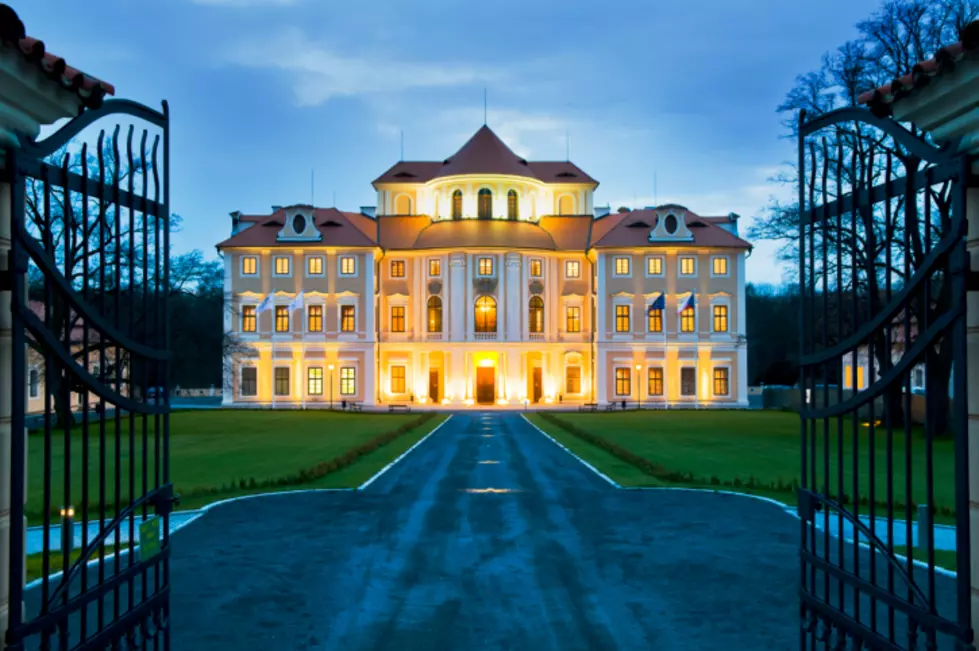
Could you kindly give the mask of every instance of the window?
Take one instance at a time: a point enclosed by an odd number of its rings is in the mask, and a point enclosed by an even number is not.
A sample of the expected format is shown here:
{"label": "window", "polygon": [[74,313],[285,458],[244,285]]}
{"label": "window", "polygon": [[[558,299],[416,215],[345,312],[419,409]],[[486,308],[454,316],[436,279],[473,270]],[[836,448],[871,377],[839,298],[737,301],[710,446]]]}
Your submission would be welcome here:
{"label": "window", "polygon": [[395,199],[395,214],[400,215],[412,215],[411,202],[411,197],[402,193]]}
{"label": "window", "polygon": [[692,257],[680,257],[680,275],[691,276],[696,274],[696,259]]}
{"label": "window", "polygon": [[276,332],[289,332],[290,328],[289,320],[290,321],[289,306],[275,306],[275,328]]}
{"label": "window", "polygon": [[507,194],[507,215],[509,220],[517,220],[519,216],[518,196],[516,190],[509,190]]}
{"label": "window", "polygon": [[441,260],[437,258],[429,260],[429,276],[434,277],[439,277],[441,274]]}
{"label": "window", "polygon": [[626,257],[616,257],[615,262],[614,275],[619,276],[626,276],[630,275],[630,258]]}
{"label": "window", "polygon": [[646,272],[648,276],[658,276],[663,275],[663,257],[647,257],[647,270]]}
{"label": "window", "polygon": [[461,190],[457,190],[452,193],[451,213],[452,219],[458,220],[462,218],[462,207],[463,199]]}
{"label": "window", "polygon": [[581,273],[580,261],[576,260],[567,260],[566,263],[566,277],[570,279],[573,278],[579,278]]}
{"label": "window", "polygon": [[619,396],[631,396],[631,369],[619,367],[615,369],[615,393]]}
{"label": "window", "polygon": [[306,219],[303,215],[296,215],[293,219],[292,225],[294,233],[298,234],[302,234],[306,229],[307,224]]}
{"label": "window", "polygon": [[495,333],[497,328],[496,309],[496,302],[492,297],[486,296],[480,296],[475,303],[475,332],[480,333]]}
{"label": "window", "polygon": [[728,276],[728,257],[714,257],[712,260],[712,274],[715,276]]}
{"label": "window", "polygon": [[307,369],[307,395],[323,395],[323,367],[311,367]]}
{"label": "window", "polygon": [[676,233],[679,223],[677,218],[674,214],[669,214],[666,218],[664,223],[664,227],[668,235],[672,235]]}
{"label": "window", "polygon": [[356,259],[352,256],[340,256],[340,276],[352,276],[356,274]]}
{"label": "window", "polygon": [[392,260],[390,267],[390,273],[392,278],[401,278],[405,277],[405,260]]}
{"label": "window", "polygon": [[353,396],[356,392],[356,367],[341,367],[340,372],[340,396]]}
{"label": "window", "polygon": [[257,275],[257,257],[253,256],[244,256],[242,259],[242,269],[241,273],[243,276],[248,275]]}
{"label": "window", "polygon": [[392,366],[390,376],[390,389],[392,394],[402,394],[406,392],[406,366]]}
{"label": "window", "polygon": [[558,215],[569,215],[574,214],[574,198],[570,195],[563,195],[559,198],[558,205]]}
{"label": "window", "polygon": [[695,332],[695,309],[691,306],[684,308],[680,315],[680,331],[684,333],[691,333]]}
{"label": "window", "polygon": [[253,333],[257,331],[257,325],[256,306],[252,305],[242,306],[242,314],[241,331],[244,332]]}
{"label": "window", "polygon": [[686,396],[696,396],[696,369],[692,367],[681,368],[681,395]]}
{"label": "window", "polygon": [[492,191],[486,188],[483,188],[478,191],[477,216],[480,219],[492,219]]}
{"label": "window", "polygon": [[436,295],[429,298],[427,306],[428,310],[427,329],[428,333],[438,333],[442,332],[442,299]]}
{"label": "window", "polygon": [[31,368],[29,374],[29,379],[28,386],[30,398],[39,398],[39,387],[40,379],[39,370],[35,368]]}
{"label": "window", "polygon": [[648,314],[648,332],[654,333],[663,332],[663,309],[649,309]]}
{"label": "window", "polygon": [[277,276],[286,276],[290,275],[290,257],[278,256],[274,260],[274,274]]}
{"label": "window", "polygon": [[542,276],[542,260],[538,259],[531,259],[530,262],[530,273],[531,277],[538,278]]}
{"label": "window", "polygon": [[405,332],[405,306],[392,306],[391,311],[391,332],[397,333],[401,333]]}
{"label": "window", "polygon": [[713,371],[713,392],[715,396],[725,396],[729,395],[729,368],[725,367],[715,367]]}
{"label": "window", "polygon": [[569,333],[580,333],[581,328],[580,317],[580,307],[576,306],[568,306],[566,309],[566,331]]}
{"label": "window", "polygon": [[621,333],[626,333],[630,332],[630,306],[626,305],[615,305],[615,331]]}
{"label": "window", "polygon": [[351,333],[355,331],[355,306],[351,305],[343,305],[341,308],[341,332]]}
{"label": "window", "polygon": [[581,366],[568,366],[566,369],[566,393],[573,394],[579,394],[581,391]]}
{"label": "window", "polygon": [[276,396],[288,396],[290,393],[290,369],[287,367],[278,367],[274,369],[274,388]]}
{"label": "window", "polygon": [[493,273],[493,259],[488,257],[478,258],[478,274],[481,276],[491,276]]}
{"label": "window", "polygon": [[714,332],[728,332],[728,305],[713,305],[713,328]]}
{"label": "window", "polygon": [[323,305],[310,305],[307,309],[307,324],[308,332],[319,332],[323,330]]}
{"label": "window", "polygon": [[257,369],[254,367],[242,367],[241,372],[240,395],[244,397],[252,397],[257,395]]}
{"label": "window", "polygon": [[529,332],[537,334],[543,333],[543,325],[544,309],[543,300],[538,296],[532,296],[529,302],[529,317],[528,322]]}
{"label": "window", "polygon": [[324,273],[324,258],[321,256],[311,256],[307,258],[307,276],[322,276]]}
{"label": "window", "polygon": [[648,394],[651,396],[662,396],[664,392],[663,381],[663,369],[651,367],[648,370]]}

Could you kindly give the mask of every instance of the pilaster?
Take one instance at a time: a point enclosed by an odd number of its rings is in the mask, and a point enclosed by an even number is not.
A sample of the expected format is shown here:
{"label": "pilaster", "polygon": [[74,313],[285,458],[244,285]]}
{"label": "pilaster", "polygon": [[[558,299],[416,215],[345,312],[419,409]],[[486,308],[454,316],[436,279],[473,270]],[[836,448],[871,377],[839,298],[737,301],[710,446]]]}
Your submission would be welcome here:
{"label": "pilaster", "polygon": [[465,339],[466,315],[469,309],[466,303],[466,253],[452,253],[449,257],[449,270],[450,280],[448,308],[450,325],[450,341],[461,341]]}

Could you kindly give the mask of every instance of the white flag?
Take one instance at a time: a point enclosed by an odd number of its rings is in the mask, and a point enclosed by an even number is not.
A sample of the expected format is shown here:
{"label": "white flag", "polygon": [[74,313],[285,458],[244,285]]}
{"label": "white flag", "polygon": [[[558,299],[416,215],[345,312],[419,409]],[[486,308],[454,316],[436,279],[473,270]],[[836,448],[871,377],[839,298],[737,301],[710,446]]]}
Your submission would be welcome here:
{"label": "white flag", "polygon": [[271,310],[272,306],[272,295],[268,294],[258,306],[255,311],[256,315],[260,314],[265,311]]}
{"label": "white flag", "polygon": [[290,310],[303,309],[304,305],[304,291],[300,291],[294,299],[290,302],[289,306]]}
{"label": "white flag", "polygon": [[694,307],[695,303],[695,295],[692,291],[683,301],[679,303],[677,311],[678,314],[682,313],[687,307]]}

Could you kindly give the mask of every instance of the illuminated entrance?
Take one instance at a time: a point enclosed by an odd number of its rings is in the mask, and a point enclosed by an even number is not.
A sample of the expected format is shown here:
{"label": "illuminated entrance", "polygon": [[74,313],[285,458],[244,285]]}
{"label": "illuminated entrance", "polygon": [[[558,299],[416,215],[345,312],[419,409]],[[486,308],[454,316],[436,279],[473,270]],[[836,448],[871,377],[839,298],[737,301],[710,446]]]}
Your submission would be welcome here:
{"label": "illuminated entrance", "polygon": [[495,397],[495,368],[491,366],[488,367],[483,366],[476,368],[476,402],[480,404],[493,404]]}

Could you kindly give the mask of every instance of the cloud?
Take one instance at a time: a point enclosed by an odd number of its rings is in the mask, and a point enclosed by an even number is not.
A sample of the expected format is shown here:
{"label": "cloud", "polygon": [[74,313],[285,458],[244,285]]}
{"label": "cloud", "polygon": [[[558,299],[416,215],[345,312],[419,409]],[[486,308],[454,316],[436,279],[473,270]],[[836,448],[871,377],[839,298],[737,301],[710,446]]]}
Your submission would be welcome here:
{"label": "cloud", "polygon": [[368,57],[340,54],[323,44],[310,40],[298,28],[281,31],[278,36],[238,44],[227,51],[224,58],[229,63],[246,67],[282,70],[292,75],[294,92],[299,106],[317,106],[333,98],[366,95],[389,95],[414,89],[443,88],[480,83],[501,83],[507,76],[499,70],[464,64],[452,65],[409,61],[392,57]]}

